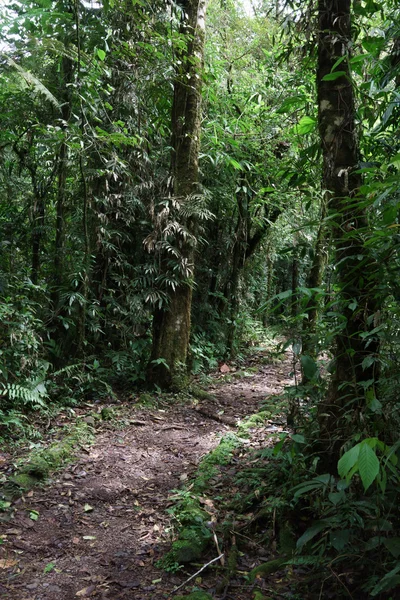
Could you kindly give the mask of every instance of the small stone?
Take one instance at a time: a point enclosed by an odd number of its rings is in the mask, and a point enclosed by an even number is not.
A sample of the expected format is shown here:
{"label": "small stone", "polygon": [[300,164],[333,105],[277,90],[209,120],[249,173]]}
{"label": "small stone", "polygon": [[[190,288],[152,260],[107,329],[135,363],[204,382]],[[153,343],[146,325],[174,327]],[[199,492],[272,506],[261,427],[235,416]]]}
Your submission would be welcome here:
{"label": "small stone", "polygon": [[33,590],[37,588],[39,584],[37,583],[39,582],[34,582],[25,586],[27,590]]}

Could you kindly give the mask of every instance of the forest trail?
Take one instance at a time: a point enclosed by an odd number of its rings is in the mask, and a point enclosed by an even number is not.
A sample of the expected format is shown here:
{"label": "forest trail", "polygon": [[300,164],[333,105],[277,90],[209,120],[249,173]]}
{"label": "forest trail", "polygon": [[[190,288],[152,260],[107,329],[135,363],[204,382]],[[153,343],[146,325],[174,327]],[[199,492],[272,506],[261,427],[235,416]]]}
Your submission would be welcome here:
{"label": "forest trail", "polygon": [[[257,372],[246,372],[236,379],[233,372],[231,382],[219,382],[220,372],[209,389],[215,399],[201,400],[199,412],[194,405],[177,403],[163,407],[136,408],[132,403],[129,408],[131,423],[121,431],[112,423],[103,423],[97,431],[94,444],[80,451],[75,462],[54,475],[45,486],[33,490],[15,503],[14,517],[8,522],[0,522],[0,536],[4,538],[0,551],[0,597],[11,600],[72,600],[78,598],[91,598],[101,600],[164,600],[197,569],[191,565],[174,574],[165,572],[154,565],[169,547],[170,520],[166,510],[171,503],[171,490],[179,488],[189,478],[204,455],[218,445],[221,435],[235,428],[225,423],[256,413],[266,396],[281,393],[285,385],[292,384],[290,362],[286,359],[275,364],[261,364],[265,354],[261,353],[253,358],[246,367],[257,366]],[[267,442],[269,433],[283,428],[276,424],[268,423],[254,431],[253,445],[263,447]],[[251,593],[244,590],[233,598],[252,598]],[[213,547],[204,562],[218,555]],[[28,515],[37,510],[38,518],[35,522]],[[223,413],[225,424],[215,419]],[[185,588],[190,591],[193,581]]]}

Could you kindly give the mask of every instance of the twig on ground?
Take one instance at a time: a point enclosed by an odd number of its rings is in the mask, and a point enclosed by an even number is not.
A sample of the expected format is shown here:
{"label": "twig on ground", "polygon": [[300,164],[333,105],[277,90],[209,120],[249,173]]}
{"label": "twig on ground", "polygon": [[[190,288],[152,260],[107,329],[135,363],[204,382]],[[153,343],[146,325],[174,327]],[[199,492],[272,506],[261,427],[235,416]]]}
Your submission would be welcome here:
{"label": "twig on ground", "polygon": [[199,570],[191,576],[184,582],[180,585],[172,590],[172,593],[174,593],[183,587],[190,581],[198,575],[211,564],[221,559],[224,555],[223,552],[221,555],[213,559],[206,564]]}

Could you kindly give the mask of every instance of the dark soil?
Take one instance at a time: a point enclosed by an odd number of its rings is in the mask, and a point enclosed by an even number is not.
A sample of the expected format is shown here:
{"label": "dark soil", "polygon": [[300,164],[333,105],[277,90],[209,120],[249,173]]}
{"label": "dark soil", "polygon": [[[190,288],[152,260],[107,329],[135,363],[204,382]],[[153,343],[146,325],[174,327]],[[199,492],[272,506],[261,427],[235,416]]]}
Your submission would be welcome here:
{"label": "dark soil", "polygon": [[[176,403],[160,408],[136,408],[132,403],[127,410],[131,423],[121,430],[115,423],[103,423],[97,428],[95,444],[79,450],[76,462],[55,474],[45,486],[33,490],[13,503],[12,519],[0,523],[0,533],[3,543],[0,547],[0,597],[11,600],[70,600],[78,598],[90,598],[108,600],[160,600],[170,597],[173,590],[199,569],[201,565],[188,567],[174,574],[159,569],[154,565],[171,545],[171,524],[166,510],[171,504],[171,491],[187,483],[202,457],[219,443],[220,435],[236,428],[229,424],[258,411],[261,403],[266,397],[282,392],[283,387],[291,383],[289,362],[284,361],[277,364],[261,364],[257,373],[235,378],[235,373],[230,373],[231,381],[227,384],[219,372],[210,391],[216,398],[199,401],[200,408],[195,402]],[[267,444],[268,433],[282,428],[277,422],[268,424],[255,432],[254,444]],[[251,590],[244,585],[230,592],[230,598],[252,598]],[[208,569],[210,580],[204,578],[195,582],[206,590],[213,586],[212,569]],[[215,550],[205,557],[204,564],[216,556]],[[250,567],[257,563],[250,557],[244,557]],[[39,513],[37,521],[31,520],[32,511]],[[185,589],[191,590],[194,580]],[[212,497],[212,488],[207,493]]]}

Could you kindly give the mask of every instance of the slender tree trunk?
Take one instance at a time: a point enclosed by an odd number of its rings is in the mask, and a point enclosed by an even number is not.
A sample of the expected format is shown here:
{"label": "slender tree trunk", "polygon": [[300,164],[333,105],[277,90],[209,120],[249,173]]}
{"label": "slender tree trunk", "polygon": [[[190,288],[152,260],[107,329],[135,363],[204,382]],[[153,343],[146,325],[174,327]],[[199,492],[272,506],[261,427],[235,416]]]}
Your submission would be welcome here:
{"label": "slender tree trunk", "polygon": [[[326,226],[325,222],[327,207],[327,200],[324,196],[322,200],[320,222],[315,243],[313,260],[306,287],[310,289],[320,288],[322,284],[327,256],[325,247],[326,241]],[[317,293],[313,292],[308,300],[304,310],[307,316],[303,321],[302,334],[302,354],[315,358],[317,353],[313,337],[315,335],[317,322],[320,306],[320,300],[317,299]],[[307,380],[303,372],[303,384]]]}
{"label": "slender tree trunk", "polygon": [[292,296],[291,315],[294,319],[297,316],[298,312],[299,297],[297,289],[299,285],[299,262],[297,254],[298,247],[295,244],[294,249],[295,253],[292,260]]}
{"label": "slender tree trunk", "polygon": [[235,235],[235,240],[233,248],[232,266],[228,284],[228,296],[227,296],[229,311],[229,322],[227,340],[227,352],[230,358],[233,358],[235,351],[234,344],[236,335],[237,325],[236,320],[237,320],[239,305],[239,287],[240,277],[245,260],[245,256],[248,236],[248,218],[247,220],[248,210],[247,199],[240,191],[237,197],[238,209],[238,217]]}
{"label": "slender tree trunk", "polygon": [[45,209],[44,196],[38,193],[35,198],[33,208],[33,218],[32,241],[32,258],[31,279],[35,286],[38,282],[40,268],[40,258],[41,248],[44,230]]}
{"label": "slender tree trunk", "polygon": [[[319,13],[318,66],[317,76],[319,125],[323,154],[323,184],[330,194],[329,209],[336,215],[332,235],[336,251],[336,273],[338,292],[338,310],[345,319],[336,336],[335,369],[326,399],[319,406],[320,445],[323,453],[321,462],[325,469],[335,472],[337,460],[343,443],[352,434],[365,403],[365,388],[362,384],[375,378],[374,363],[362,362],[368,357],[375,357],[379,347],[378,342],[370,338],[366,341],[362,334],[372,329],[371,318],[376,308],[372,290],[371,279],[375,270],[366,253],[362,238],[366,225],[366,216],[358,197],[362,181],[361,176],[357,171],[359,152],[355,123],[354,98],[349,66],[349,54],[351,47],[351,0],[319,0],[318,7]],[[333,79],[331,74],[335,69],[343,74]],[[344,60],[334,69],[339,58]]]}
{"label": "slender tree trunk", "polygon": [[[182,207],[198,192],[199,171],[198,162],[200,146],[201,122],[201,94],[204,48],[206,0],[186,0],[179,5],[183,8],[181,31],[187,42],[186,50],[177,50],[177,69],[174,87],[174,98],[172,110],[172,148],[171,167],[173,179],[173,199],[175,204]],[[156,311],[154,316],[152,352],[148,370],[148,380],[164,388],[182,388],[185,384],[191,320],[192,282],[194,263],[194,248],[192,243],[184,239],[179,243],[181,256],[186,265],[189,276],[170,294],[169,305]],[[193,218],[188,218],[185,225],[193,234],[196,225]]]}
{"label": "slender tree trunk", "polygon": [[59,294],[63,279],[64,254],[65,236],[65,224],[64,219],[66,195],[68,148],[66,140],[66,131],[70,117],[71,112],[70,95],[70,89],[68,86],[72,81],[73,68],[71,59],[64,56],[62,60],[61,77],[61,83],[63,103],[61,108],[64,133],[64,137],[61,143],[59,155],[59,162],[57,178],[56,222],[54,265],[52,299],[53,309],[57,310],[59,303]]}

